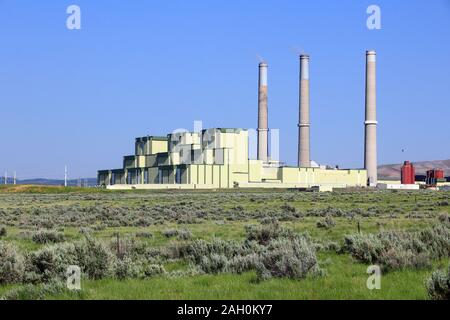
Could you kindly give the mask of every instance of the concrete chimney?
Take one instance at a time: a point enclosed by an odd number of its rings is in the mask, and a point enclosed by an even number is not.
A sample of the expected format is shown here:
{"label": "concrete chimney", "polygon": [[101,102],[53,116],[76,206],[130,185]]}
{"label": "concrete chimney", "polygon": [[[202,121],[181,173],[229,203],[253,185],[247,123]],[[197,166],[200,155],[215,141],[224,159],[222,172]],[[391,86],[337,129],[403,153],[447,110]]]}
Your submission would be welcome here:
{"label": "concrete chimney", "polygon": [[368,186],[377,186],[377,130],[376,109],[376,51],[366,51],[366,94],[365,117],[365,144],[364,167],[367,171],[368,177]]}
{"label": "concrete chimney", "polygon": [[311,167],[310,152],[310,94],[309,71],[309,55],[300,55],[300,76],[299,99],[299,121],[298,125],[299,129],[298,146],[298,167]]}
{"label": "concrete chimney", "polygon": [[259,78],[258,101],[258,148],[257,152],[258,156],[258,160],[266,162],[268,161],[268,100],[267,96],[268,90],[268,78],[267,74],[268,70],[268,65],[264,62],[259,64]]}

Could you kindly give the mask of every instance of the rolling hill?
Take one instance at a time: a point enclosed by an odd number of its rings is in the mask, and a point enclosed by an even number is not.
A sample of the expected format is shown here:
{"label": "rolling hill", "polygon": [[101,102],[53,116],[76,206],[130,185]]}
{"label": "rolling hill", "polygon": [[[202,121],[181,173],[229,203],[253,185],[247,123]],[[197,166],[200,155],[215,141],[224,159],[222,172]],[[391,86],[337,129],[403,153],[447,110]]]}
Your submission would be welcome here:
{"label": "rolling hill", "polygon": [[[25,179],[21,180],[19,179],[17,180],[17,184],[24,185],[41,185],[60,186],[64,185],[64,180],[60,179],[53,179],[37,178],[35,179]],[[84,178],[80,180],[82,180],[83,186],[85,186],[87,180],[87,186],[94,186],[98,183],[96,178],[88,178],[86,179]],[[67,181],[68,186],[78,186],[80,182],[79,181],[78,179],[72,179]],[[8,178],[7,182],[9,183],[7,184],[13,184],[13,180],[12,178]],[[1,183],[5,182],[4,181],[3,177],[2,179],[1,177]]]}

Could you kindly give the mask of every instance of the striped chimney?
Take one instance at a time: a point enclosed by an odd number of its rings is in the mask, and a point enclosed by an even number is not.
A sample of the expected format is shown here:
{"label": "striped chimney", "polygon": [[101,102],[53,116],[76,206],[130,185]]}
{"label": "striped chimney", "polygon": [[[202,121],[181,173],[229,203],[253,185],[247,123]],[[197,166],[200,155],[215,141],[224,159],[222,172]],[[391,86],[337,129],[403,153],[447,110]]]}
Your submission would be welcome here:
{"label": "striped chimney", "polygon": [[310,98],[309,63],[310,59],[309,55],[300,55],[300,76],[299,99],[299,121],[298,125],[299,129],[298,146],[298,167],[311,167],[310,152]]}
{"label": "striped chimney", "polygon": [[266,162],[268,161],[268,80],[268,65],[263,62],[259,64],[259,78],[258,101],[258,146],[257,155],[259,160]]}
{"label": "striped chimney", "polygon": [[366,90],[365,113],[365,142],[364,167],[367,171],[368,179],[368,186],[377,186],[377,124],[378,124],[376,116],[376,51],[366,51]]}

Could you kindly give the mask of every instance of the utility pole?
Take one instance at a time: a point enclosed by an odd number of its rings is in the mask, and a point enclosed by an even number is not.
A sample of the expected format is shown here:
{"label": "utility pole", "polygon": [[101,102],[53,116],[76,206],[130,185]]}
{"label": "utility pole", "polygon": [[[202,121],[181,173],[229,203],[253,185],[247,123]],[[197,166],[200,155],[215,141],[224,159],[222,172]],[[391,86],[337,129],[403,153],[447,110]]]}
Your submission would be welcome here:
{"label": "utility pole", "polygon": [[7,171],[5,171],[4,182],[5,185],[7,185]]}
{"label": "utility pole", "polygon": [[16,177],[17,179],[16,172],[17,171],[14,171],[13,182],[14,185],[16,185],[16,179],[17,181]]}
{"label": "utility pole", "polygon": [[64,182],[64,186],[67,187],[67,165],[65,165],[65,169]]}

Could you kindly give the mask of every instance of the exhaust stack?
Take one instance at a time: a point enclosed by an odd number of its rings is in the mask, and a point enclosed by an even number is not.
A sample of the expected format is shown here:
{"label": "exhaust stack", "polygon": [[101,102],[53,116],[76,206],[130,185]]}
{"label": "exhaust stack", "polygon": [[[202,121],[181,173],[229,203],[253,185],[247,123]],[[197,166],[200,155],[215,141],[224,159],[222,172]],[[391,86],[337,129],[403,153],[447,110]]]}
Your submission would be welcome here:
{"label": "exhaust stack", "polygon": [[364,167],[367,171],[368,179],[368,186],[377,186],[377,125],[378,123],[376,119],[376,51],[366,51],[366,84],[365,129],[365,144]]}
{"label": "exhaust stack", "polygon": [[309,62],[310,58],[309,55],[300,55],[300,76],[299,99],[299,132],[298,143],[299,141],[298,150],[298,167],[311,167],[310,152],[310,94],[309,71]]}
{"label": "exhaust stack", "polygon": [[258,160],[262,160],[264,162],[268,162],[268,97],[268,80],[267,82],[268,65],[263,62],[259,64],[259,79],[258,102],[258,148],[257,152],[258,156]]}

